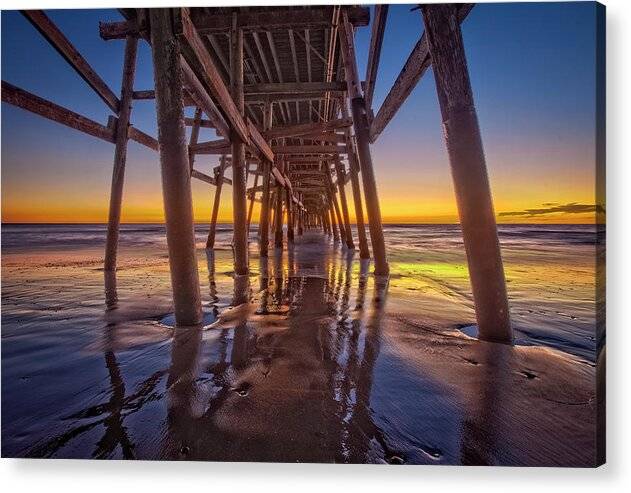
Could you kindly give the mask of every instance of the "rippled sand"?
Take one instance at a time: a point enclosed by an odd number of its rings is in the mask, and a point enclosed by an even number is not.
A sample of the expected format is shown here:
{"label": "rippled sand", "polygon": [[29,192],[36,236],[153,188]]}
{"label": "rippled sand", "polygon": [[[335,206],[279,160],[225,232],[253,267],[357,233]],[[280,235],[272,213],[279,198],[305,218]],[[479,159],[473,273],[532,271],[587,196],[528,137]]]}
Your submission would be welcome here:
{"label": "rippled sand", "polygon": [[[261,263],[252,242],[251,276],[233,277],[231,251],[226,248],[210,256],[198,250],[205,318],[204,328],[173,329],[168,264],[162,248],[136,245],[122,250],[116,279],[101,271],[102,249],[90,247],[2,252],[2,455],[16,457],[177,459],[198,460],[436,464],[557,465],[589,466],[595,464],[597,407],[593,339],[566,351],[555,349],[554,332],[536,323],[537,311],[560,311],[569,335],[560,346],[585,337],[590,321],[581,319],[591,308],[579,295],[562,305],[532,302],[532,284],[554,283],[550,276],[569,275],[553,262],[518,262],[520,251],[508,248],[507,277],[516,283],[511,296],[512,315],[524,345],[512,347],[476,341],[459,329],[475,322],[462,259],[440,256],[415,259],[412,248],[392,255],[393,274],[389,281],[368,275],[369,266],[316,234],[307,234],[290,250]],[[578,290],[593,277],[593,269],[586,278],[564,288]],[[539,330],[545,337],[528,339]]]}

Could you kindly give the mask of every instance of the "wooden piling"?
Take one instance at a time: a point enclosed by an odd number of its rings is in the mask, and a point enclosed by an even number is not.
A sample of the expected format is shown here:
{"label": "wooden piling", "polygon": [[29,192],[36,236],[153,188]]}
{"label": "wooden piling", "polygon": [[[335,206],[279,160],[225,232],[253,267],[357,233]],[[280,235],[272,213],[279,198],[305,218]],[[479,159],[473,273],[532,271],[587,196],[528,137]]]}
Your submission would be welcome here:
{"label": "wooden piling", "polygon": [[183,108],[183,97],[182,74],[179,42],[172,31],[172,18],[170,9],[150,9],[152,51],[157,112],[158,135],[166,225],[166,231],[176,324],[181,326],[196,325],[202,321],[201,302],[195,245],[194,226],[190,174]]}
{"label": "wooden piling", "polygon": [[196,145],[199,137],[199,132],[201,123],[202,111],[201,107],[196,107],[194,116],[193,120],[193,124],[191,128],[191,133],[189,141],[189,165],[191,173],[193,172],[194,163],[195,157],[195,152],[191,151],[192,146]]}
{"label": "wooden piling", "polygon": [[294,243],[294,219],[293,202],[291,192],[288,186],[285,189],[286,212],[287,214],[287,239],[288,243]]}
{"label": "wooden piling", "polygon": [[302,236],[304,232],[304,211],[300,209],[298,210],[297,219],[297,232],[298,236]]}
{"label": "wooden piling", "polygon": [[[366,234],[359,177],[359,164],[355,149],[355,143],[349,127],[346,127],[344,131],[346,145],[348,150],[349,170],[355,210],[357,235],[359,243],[360,259],[370,259],[370,253]],[[348,117],[348,111],[346,99],[340,99],[343,119]]]}
{"label": "wooden piling", "polygon": [[328,180],[330,199],[333,206],[333,210],[335,215],[337,227],[339,231],[339,237],[342,241],[345,247],[346,245],[346,240],[347,236],[344,224],[338,203],[336,193],[332,183],[331,177],[327,173]]}
{"label": "wooden piling", "polygon": [[347,202],[345,190],[345,175],[343,165],[337,155],[334,160],[334,164],[336,169],[337,180],[343,219],[344,220],[345,234],[345,238],[346,244],[349,249],[354,249],[354,245]]}
{"label": "wooden piling", "polygon": [[275,213],[275,248],[283,250],[283,194],[284,196],[282,184],[278,183],[276,192]]}
{"label": "wooden piling", "polygon": [[220,164],[215,174],[215,191],[209,229],[206,245],[206,249],[213,249],[214,247],[216,232],[216,227],[220,202],[223,183],[223,178],[226,166],[226,157],[224,154],[220,159]]}
{"label": "wooden piling", "polygon": [[[254,204],[255,200],[255,192],[253,192],[251,196],[250,201],[247,217],[247,228],[249,234],[252,215],[253,213]],[[256,189],[258,185],[258,182],[259,174],[255,175],[253,187]]]}
{"label": "wooden piling", "polygon": [[448,151],[473,293],[480,339],[511,344],[513,340],[504,273],[489,182],[461,33],[455,4],[423,5],[422,11],[443,122],[444,135]]}
{"label": "wooden piling", "polygon": [[[270,216],[270,191],[271,169],[272,163],[265,159],[262,164],[263,176],[263,188],[261,200],[261,209],[259,223],[259,241],[260,257],[268,257],[269,242]],[[268,101],[264,107],[264,130],[269,131],[272,125],[272,114],[271,105]]]}
{"label": "wooden piling", "polygon": [[335,216],[334,208],[332,204],[330,204],[328,210],[329,218],[332,232],[334,240],[334,242],[336,242],[340,240],[340,235],[338,230],[338,226],[336,221]]}
{"label": "wooden piling", "polygon": [[[248,275],[248,249],[246,184],[245,171],[245,145],[237,130],[231,130],[232,154],[233,185],[233,217],[234,239],[234,261],[235,275]],[[237,27],[235,14],[231,31],[231,87],[232,97],[236,106],[243,118],[245,114],[243,52],[243,31]]]}
{"label": "wooden piling", "polygon": [[104,267],[104,271],[116,271],[117,253],[124,182],[125,167],[127,154],[128,132],[131,110],[132,97],[135,74],[138,38],[130,34],[126,39],[119,115],[116,127],[116,140],[111,187]]}
{"label": "wooden piling", "polygon": [[371,241],[375,266],[374,271],[376,275],[385,275],[389,273],[377,187],[374,172],[370,147],[368,118],[366,112],[365,102],[361,92],[361,82],[359,78],[355,53],[353,29],[349,22],[346,10],[343,10],[340,26],[341,53],[345,70],[345,74],[353,119],[353,123],[357,144],[357,148],[366,203]]}

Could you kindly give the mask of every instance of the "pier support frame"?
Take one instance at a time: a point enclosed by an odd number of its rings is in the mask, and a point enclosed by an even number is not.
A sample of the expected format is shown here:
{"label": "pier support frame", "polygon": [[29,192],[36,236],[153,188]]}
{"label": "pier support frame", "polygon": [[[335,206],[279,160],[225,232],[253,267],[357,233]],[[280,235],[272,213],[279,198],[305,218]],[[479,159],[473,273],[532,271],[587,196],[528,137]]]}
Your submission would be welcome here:
{"label": "pier support frame", "polygon": [[226,157],[224,154],[220,159],[220,164],[215,175],[215,192],[213,202],[213,207],[211,215],[211,219],[209,229],[206,245],[206,249],[213,249],[214,247],[216,232],[216,227],[223,183],[223,179],[226,166]]}
{"label": "pier support frame", "polygon": [[294,217],[293,202],[290,189],[286,186],[285,193],[286,204],[287,222],[287,239],[288,243],[294,243]]}
{"label": "pier support frame", "polygon": [[[232,129],[231,133],[232,153],[233,185],[233,216],[234,238],[234,267],[236,275],[247,275],[249,270],[248,263],[247,200],[246,193],[245,158],[245,145],[238,132]],[[245,117],[244,80],[243,53],[244,46],[243,29],[237,28],[236,14],[233,19],[233,25],[231,29],[231,91],[234,102],[242,117]]]}
{"label": "pier support frame", "polygon": [[128,130],[131,112],[131,108],[136,65],[138,38],[129,34],[126,39],[121,90],[120,108],[116,128],[116,139],[110,198],[109,212],[104,265],[104,271],[116,271],[117,255],[123,191],[128,139]]}
{"label": "pier support frame", "polygon": [[284,191],[282,185],[277,183],[277,188],[275,196],[275,248],[283,250],[283,215],[284,217],[283,208],[283,199]]}
{"label": "pier support frame", "polygon": [[[357,233],[359,245],[360,259],[370,259],[370,254],[365,227],[361,190],[359,180],[359,173],[360,169],[358,159],[355,150],[354,140],[349,127],[346,127],[344,131],[345,139],[348,153],[349,169],[355,212]],[[346,101],[343,97],[340,101],[343,119],[348,117],[348,110]]]}
{"label": "pier support frame", "polygon": [[338,231],[338,227],[335,216],[334,207],[332,203],[330,203],[328,208],[328,212],[330,219],[330,223],[333,236],[334,240],[334,242],[336,242],[340,240],[340,235]]}
{"label": "pier support frame", "polygon": [[345,8],[342,12],[342,18],[340,24],[340,36],[341,52],[344,66],[347,85],[348,96],[351,102],[351,108],[359,158],[369,224],[369,228],[375,266],[373,271],[377,275],[385,275],[389,273],[378,194],[370,149],[369,128],[365,103],[361,90],[361,83],[358,73],[355,51],[353,28],[348,19]]}
{"label": "pier support frame", "polygon": [[347,247],[352,250],[355,248],[353,239],[347,202],[345,190],[345,176],[342,163],[337,155],[334,160],[334,164],[336,169],[338,187],[342,212],[345,228],[345,239]]}
{"label": "pier support frame", "polygon": [[[270,222],[270,191],[271,169],[272,163],[267,160],[263,160],[262,166],[263,176],[263,187],[261,201],[261,209],[259,221],[259,241],[260,257],[268,257]],[[270,130],[272,126],[272,114],[271,105],[268,101],[264,107],[264,130]]]}
{"label": "pier support frame", "polygon": [[[248,233],[249,233],[252,215],[253,213],[254,204],[255,200],[255,192],[253,192],[250,201],[247,218],[247,225]],[[256,174],[254,180],[253,188],[256,190],[258,183],[259,176],[260,175]]]}
{"label": "pier support frame", "polygon": [[183,107],[182,71],[180,61],[180,45],[172,30],[172,18],[170,9],[155,8],[149,10],[151,22],[151,38],[157,112],[158,134],[168,250],[176,323],[181,326],[198,325],[202,319],[201,302],[195,245],[194,226],[189,164]]}
{"label": "pier support frame", "polygon": [[428,45],[432,60],[434,74],[443,123],[444,135],[447,147],[469,269],[480,339],[511,344],[513,340],[505,280],[489,181],[469,76],[463,42],[455,4],[423,5],[422,11]]}

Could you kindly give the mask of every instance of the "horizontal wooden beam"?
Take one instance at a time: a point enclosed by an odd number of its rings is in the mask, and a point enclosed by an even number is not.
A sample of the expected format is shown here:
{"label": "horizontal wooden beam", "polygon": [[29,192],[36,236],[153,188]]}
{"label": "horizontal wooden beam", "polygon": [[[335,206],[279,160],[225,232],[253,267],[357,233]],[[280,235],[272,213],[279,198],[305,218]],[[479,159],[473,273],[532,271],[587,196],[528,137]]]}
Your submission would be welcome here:
{"label": "horizontal wooden beam", "polygon": [[276,146],[272,146],[272,151],[276,154],[338,154],[347,152],[346,146],[324,145],[280,145]]}
{"label": "horizontal wooden beam", "polygon": [[1,87],[1,91],[2,101],[21,108],[56,122],[109,142],[114,142],[114,131],[110,128],[81,115],[6,82],[2,80]]}
{"label": "horizontal wooden beam", "polygon": [[131,125],[128,129],[128,138],[145,146],[155,151],[159,151],[159,144],[157,140],[151,136],[136,128]]}
{"label": "horizontal wooden beam", "polygon": [[155,99],[155,91],[153,90],[143,90],[139,91],[133,91],[132,96],[133,100],[150,100]]}
{"label": "horizontal wooden beam", "polygon": [[[128,127],[128,139],[132,140],[145,146],[155,151],[159,151],[159,144],[157,139],[134,127],[130,125]],[[115,137],[118,126],[118,117],[111,115],[108,118],[108,122],[107,126],[111,129]]]}
{"label": "horizontal wooden beam", "polygon": [[[190,151],[199,154],[231,154],[232,151],[230,141],[227,139],[220,139],[218,140],[208,141],[202,142],[195,144],[189,146]],[[204,152],[206,151],[218,151],[216,152]]]}
{"label": "horizontal wooden beam", "polygon": [[302,102],[305,101],[317,101],[325,99],[325,94],[321,92],[312,92],[308,93],[294,93],[258,94],[245,94],[245,103],[249,105],[255,105],[253,104],[262,105],[268,103]]}
{"label": "horizontal wooden beam", "polygon": [[[277,30],[292,29],[309,29],[331,27],[333,8],[325,5],[325,7],[294,8],[280,7],[258,12],[238,11],[238,27],[245,31]],[[232,28],[232,15],[219,15],[212,12],[208,13],[205,9],[191,9],[194,23],[200,33],[224,32]],[[370,10],[365,7],[348,7],[349,21],[356,27],[362,27],[368,25],[370,18]]]}
{"label": "horizontal wooden beam", "polygon": [[123,39],[128,35],[140,34],[140,31],[135,20],[125,20],[127,21],[104,22],[99,22],[99,35],[104,40]]}
{"label": "horizontal wooden beam", "polygon": [[42,35],[52,46],[73,68],[87,83],[114,113],[118,114],[120,103],[119,99],[60,30],[48,17],[42,10],[22,10],[21,12],[24,16]]}
{"label": "horizontal wooden beam", "polygon": [[303,187],[299,186],[294,188],[295,193],[320,193],[325,191],[327,187],[323,186],[315,186]]}
{"label": "horizontal wooden beam", "polygon": [[310,123],[276,127],[264,132],[263,135],[268,140],[286,137],[297,137],[317,132],[325,132],[343,128],[352,125],[352,118],[342,118],[340,119],[332,120],[327,122],[315,123]]}
{"label": "horizontal wooden beam", "polygon": [[[332,6],[320,7],[298,8],[278,7],[263,11],[255,12],[244,10],[238,12],[238,28],[247,31],[268,31],[290,29],[323,29],[332,25]],[[204,35],[225,32],[229,31],[232,26],[232,15],[213,12],[211,7],[210,12],[200,8],[191,8],[191,17],[195,26],[200,34]],[[121,39],[130,34],[136,34],[140,32],[135,21],[123,21],[119,22],[100,23],[99,30],[101,38],[105,40]],[[349,7],[349,20],[354,26],[359,27],[368,25],[370,18],[369,9],[364,7]]]}
{"label": "horizontal wooden beam", "polygon": [[299,136],[301,139],[305,139],[323,142],[334,143],[346,143],[346,139],[344,135],[333,133],[314,133],[312,134],[307,134]]}
{"label": "horizontal wooden beam", "polygon": [[201,77],[206,84],[217,106],[224,115],[231,129],[235,131],[245,144],[249,144],[249,136],[247,125],[232,98],[229,91],[224,82],[220,73],[190,18],[188,8],[175,9],[179,14],[175,22],[176,26],[175,31],[186,44],[201,67]]}
{"label": "horizontal wooden beam", "polygon": [[[379,110],[370,125],[370,140],[373,144],[396,114],[431,64],[431,58],[424,32],[410,54],[401,71]],[[458,11],[458,20],[462,23],[473,7],[473,4],[460,4]]]}
{"label": "horizontal wooden beam", "polygon": [[333,82],[299,82],[246,84],[244,87],[244,94],[297,94],[327,92],[343,92],[347,89],[345,82],[335,81]]}
{"label": "horizontal wooden beam", "polygon": [[185,120],[185,125],[189,126],[193,126],[194,125],[199,124],[200,127],[207,128],[214,128],[213,123],[209,120],[205,119],[201,119],[200,121],[196,123],[194,118],[190,118],[186,117]]}
{"label": "horizontal wooden beam", "polygon": [[324,176],[324,172],[320,170],[311,170],[305,169],[307,170],[291,170],[290,173],[289,173],[291,177],[296,177],[296,179],[299,179],[304,176],[304,177],[315,176]]}
{"label": "horizontal wooden beam", "polygon": [[192,170],[191,171],[191,177],[198,179],[212,185],[216,186],[216,180],[212,177],[205,174],[194,169]]}

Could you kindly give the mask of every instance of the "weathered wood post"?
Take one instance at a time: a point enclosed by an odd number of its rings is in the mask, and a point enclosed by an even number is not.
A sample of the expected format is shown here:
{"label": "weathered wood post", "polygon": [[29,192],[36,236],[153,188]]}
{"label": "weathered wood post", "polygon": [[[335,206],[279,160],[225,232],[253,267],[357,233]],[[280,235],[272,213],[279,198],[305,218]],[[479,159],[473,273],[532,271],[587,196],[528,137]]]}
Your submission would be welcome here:
{"label": "weathered wood post", "polygon": [[286,201],[287,221],[287,239],[288,243],[294,243],[294,223],[293,200],[291,192],[288,186],[285,190]]}
{"label": "weathered wood post", "polygon": [[334,208],[332,204],[333,203],[329,203],[329,207],[328,209],[330,216],[330,222],[333,235],[334,241],[335,242],[339,241],[340,237],[339,233],[338,232],[338,226],[336,222]]}
{"label": "weathered wood post", "polygon": [[202,318],[200,291],[195,245],[194,226],[190,174],[183,108],[183,91],[180,61],[180,45],[172,30],[171,15],[170,9],[153,8],[149,10],[151,22],[151,39],[157,112],[158,134],[168,250],[176,323],[181,326],[195,325],[200,323]]}
{"label": "weathered wood post", "polygon": [[[276,193],[275,214],[275,248],[283,250],[283,186],[281,183],[277,183]],[[281,171],[284,169],[283,163],[279,162]]]}
{"label": "weathered wood post", "polygon": [[193,124],[191,128],[191,133],[189,141],[189,165],[191,173],[193,170],[195,158],[195,152],[190,148],[198,142],[201,121],[202,115],[202,109],[199,107],[197,107],[194,114]]}
{"label": "weathered wood post", "polygon": [[[355,210],[357,234],[359,242],[360,259],[370,259],[370,254],[367,239],[364,220],[361,191],[359,180],[359,172],[360,168],[355,150],[355,143],[349,127],[344,129],[345,141],[347,148],[349,164],[349,170]],[[340,104],[342,111],[342,118],[348,118],[348,111],[346,99],[342,97]]]}
{"label": "weathered wood post", "polygon": [[[251,220],[253,212],[254,205],[256,192],[254,191],[251,196],[250,201],[247,218],[247,224],[248,234],[250,228]],[[253,187],[255,191],[258,184],[258,180],[259,176],[260,175],[256,174],[254,180],[254,182]]]}
{"label": "weathered wood post", "polygon": [[[232,130],[231,134],[232,152],[233,186],[233,217],[234,239],[234,266],[236,275],[247,275],[249,270],[248,261],[247,207],[246,190],[247,185],[245,175],[245,145],[238,132]],[[242,117],[245,117],[244,81],[243,50],[244,46],[243,35],[243,30],[237,27],[236,14],[234,14],[231,32],[231,94],[236,106]]]}
{"label": "weathered wood post", "polygon": [[[268,257],[270,221],[270,187],[271,163],[265,158],[262,163],[263,179],[263,188],[261,200],[261,209],[259,223],[259,231],[260,241],[259,245],[261,257]],[[269,130],[272,125],[272,113],[269,101],[264,108],[264,129]]]}
{"label": "weathered wood post", "polygon": [[347,202],[345,190],[345,179],[344,166],[337,155],[334,160],[338,184],[342,213],[345,229],[345,238],[346,244],[349,249],[354,249],[354,245]]}
{"label": "weathered wood post", "polygon": [[218,216],[218,212],[220,204],[221,194],[223,186],[223,178],[226,165],[226,156],[222,155],[220,159],[220,164],[215,173],[215,191],[209,229],[206,245],[206,249],[213,249],[214,247],[216,232],[216,225]]}
{"label": "weathered wood post", "polygon": [[328,215],[325,210],[324,210],[320,212],[320,221],[322,225],[323,230],[327,235],[331,235],[332,234],[332,230],[329,219],[328,220]]}
{"label": "weathered wood post", "polygon": [[304,232],[304,211],[301,209],[298,210],[297,223],[297,232],[298,236],[302,236]]}
{"label": "weathered wood post", "polygon": [[126,39],[119,113],[116,128],[116,139],[110,198],[109,213],[104,266],[104,271],[116,271],[117,253],[124,181],[128,136],[128,129],[131,111],[133,87],[135,75],[138,38],[130,34]]}
{"label": "weathered wood post", "polygon": [[513,343],[504,273],[490,188],[483,149],[468,71],[460,26],[456,16],[456,4],[438,4],[422,6],[426,35],[431,58],[443,123],[443,131],[449,156],[474,299],[480,339],[497,342]]}
{"label": "weathered wood post", "polygon": [[343,9],[339,33],[342,57],[345,70],[348,97],[351,101],[351,108],[359,158],[369,224],[369,228],[374,259],[375,267],[374,271],[376,275],[385,275],[389,273],[379,201],[370,148],[368,119],[367,118],[365,102],[362,96],[360,79],[358,74],[354,43],[353,28],[348,19],[347,11]]}
{"label": "weathered wood post", "polygon": [[345,246],[347,237],[342,217],[337,200],[337,195],[328,169],[327,169],[326,178],[328,185],[330,200],[333,205],[333,209],[335,214],[337,226],[339,230],[339,235]]}

